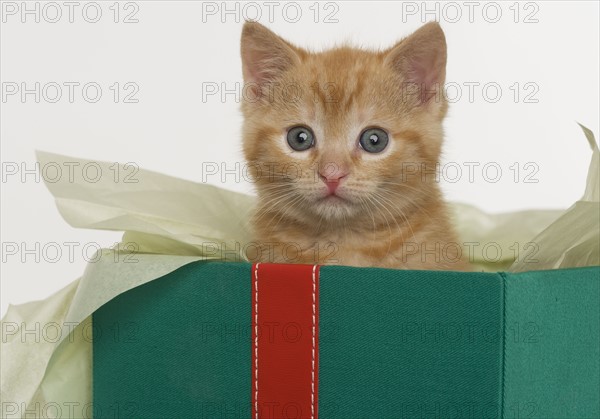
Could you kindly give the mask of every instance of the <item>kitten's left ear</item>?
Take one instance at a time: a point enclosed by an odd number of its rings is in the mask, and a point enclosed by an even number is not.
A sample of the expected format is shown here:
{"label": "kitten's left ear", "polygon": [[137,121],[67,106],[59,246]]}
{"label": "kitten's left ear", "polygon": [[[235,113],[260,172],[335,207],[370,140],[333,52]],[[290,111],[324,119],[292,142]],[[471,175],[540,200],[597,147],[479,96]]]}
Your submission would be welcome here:
{"label": "kitten's left ear", "polygon": [[241,52],[244,82],[252,82],[260,84],[274,81],[284,72],[300,63],[299,49],[293,46],[259,23],[247,21],[244,25],[242,32],[241,43]]}
{"label": "kitten's left ear", "polygon": [[419,103],[426,103],[441,90],[445,81],[445,76],[447,56],[447,48],[444,34],[438,22],[429,22],[407,37],[386,52],[385,62],[400,74],[404,82],[412,84],[419,89]]}

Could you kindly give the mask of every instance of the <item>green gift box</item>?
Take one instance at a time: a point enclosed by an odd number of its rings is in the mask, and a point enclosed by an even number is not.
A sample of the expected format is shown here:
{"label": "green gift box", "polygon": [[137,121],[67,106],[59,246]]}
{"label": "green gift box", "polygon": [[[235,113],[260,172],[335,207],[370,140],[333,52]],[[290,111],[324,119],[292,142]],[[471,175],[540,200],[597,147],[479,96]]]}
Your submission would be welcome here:
{"label": "green gift box", "polygon": [[[509,273],[413,271],[335,266],[319,267],[318,292],[318,417],[326,418],[600,418],[600,297],[600,267]],[[179,418],[317,417],[314,413],[270,400],[270,406],[259,406],[260,417],[253,408],[253,296],[254,266],[247,263],[194,262],[116,297],[94,313],[93,368],[94,417]],[[274,323],[266,335],[292,344],[299,331],[284,323]],[[296,379],[274,371],[274,379],[285,385]],[[291,265],[283,267],[285,273],[297,269]],[[279,283],[292,280],[282,274]],[[280,352],[293,346],[280,345]]]}
{"label": "green gift box", "polygon": [[[593,151],[584,196],[567,210],[522,211],[503,214],[487,214],[470,205],[452,204],[455,223],[463,243],[498,249],[498,258],[475,253],[472,262],[479,273],[413,271],[333,266],[246,264],[240,247],[252,242],[246,216],[255,203],[254,197],[141,170],[138,183],[115,183],[105,179],[95,183],[74,184],[45,179],[63,217],[73,227],[125,231],[122,242],[114,249],[101,249],[80,278],[43,301],[10,307],[2,322],[2,417],[49,416],[60,408],[64,417],[179,417],[486,418],[600,418],[599,358],[600,202],[599,151],[591,131],[583,129]],[[91,161],[39,152],[39,164],[87,164]],[[61,334],[31,342],[31,330],[49,326]],[[278,272],[273,278],[257,275],[264,269]],[[113,164],[94,162],[109,173]]]}

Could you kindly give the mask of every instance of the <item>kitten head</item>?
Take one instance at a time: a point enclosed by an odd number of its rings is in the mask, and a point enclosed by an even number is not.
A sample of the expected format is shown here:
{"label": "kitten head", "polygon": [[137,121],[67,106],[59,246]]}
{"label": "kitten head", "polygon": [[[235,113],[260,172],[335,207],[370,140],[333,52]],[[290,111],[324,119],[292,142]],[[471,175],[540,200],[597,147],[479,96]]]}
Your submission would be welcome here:
{"label": "kitten head", "polygon": [[257,188],[261,206],[277,208],[280,215],[303,223],[323,219],[331,223],[355,220],[388,217],[390,212],[418,206],[438,196],[432,171],[439,158],[442,139],[442,122],[448,106],[441,89],[445,80],[446,46],[444,35],[438,23],[429,23],[385,51],[369,51],[347,47],[340,47],[318,53],[313,53],[292,45],[258,23],[247,22],[243,29],[241,47],[244,82],[242,110],[244,117],[244,152]]}

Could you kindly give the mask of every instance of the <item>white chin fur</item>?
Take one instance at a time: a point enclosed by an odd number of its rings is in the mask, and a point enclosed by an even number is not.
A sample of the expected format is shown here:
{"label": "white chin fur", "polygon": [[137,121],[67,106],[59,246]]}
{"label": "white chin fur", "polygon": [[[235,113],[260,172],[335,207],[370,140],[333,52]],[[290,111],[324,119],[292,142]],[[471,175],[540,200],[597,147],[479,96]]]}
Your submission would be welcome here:
{"label": "white chin fur", "polygon": [[350,202],[339,199],[328,199],[326,200],[320,200],[315,203],[314,210],[317,214],[319,216],[327,220],[334,220],[336,219],[343,220],[355,214],[355,206]]}

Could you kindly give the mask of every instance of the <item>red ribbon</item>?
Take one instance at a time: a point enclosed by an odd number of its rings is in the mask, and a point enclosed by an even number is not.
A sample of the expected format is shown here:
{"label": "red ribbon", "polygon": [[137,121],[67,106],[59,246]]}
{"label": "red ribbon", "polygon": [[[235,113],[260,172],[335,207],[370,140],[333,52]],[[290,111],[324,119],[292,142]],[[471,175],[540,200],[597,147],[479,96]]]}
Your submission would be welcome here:
{"label": "red ribbon", "polygon": [[319,267],[314,265],[256,263],[252,270],[252,419],[297,418],[317,419],[318,415],[318,313]]}

